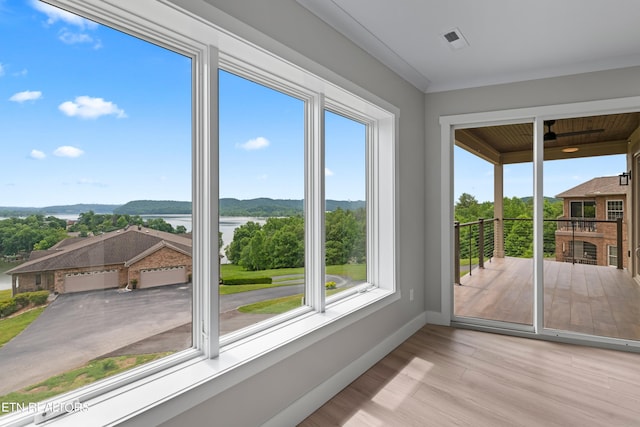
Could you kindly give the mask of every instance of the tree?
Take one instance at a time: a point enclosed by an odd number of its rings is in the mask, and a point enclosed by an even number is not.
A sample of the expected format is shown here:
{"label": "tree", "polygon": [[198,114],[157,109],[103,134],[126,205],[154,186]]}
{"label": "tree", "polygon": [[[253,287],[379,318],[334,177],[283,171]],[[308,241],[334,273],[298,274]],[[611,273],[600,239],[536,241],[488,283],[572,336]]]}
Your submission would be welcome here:
{"label": "tree", "polygon": [[243,250],[249,243],[254,234],[261,229],[261,224],[252,221],[250,221],[245,224],[235,229],[233,240],[225,249],[225,253],[230,262],[239,265]]}

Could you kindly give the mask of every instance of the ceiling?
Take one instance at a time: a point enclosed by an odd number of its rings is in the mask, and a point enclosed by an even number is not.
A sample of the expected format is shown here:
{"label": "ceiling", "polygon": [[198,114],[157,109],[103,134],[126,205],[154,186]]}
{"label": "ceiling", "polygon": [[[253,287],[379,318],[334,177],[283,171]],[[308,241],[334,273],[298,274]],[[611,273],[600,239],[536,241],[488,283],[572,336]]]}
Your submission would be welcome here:
{"label": "ceiling", "polygon": [[[626,154],[629,141],[637,139],[640,135],[640,113],[626,113],[555,120],[554,122],[545,122],[544,133],[553,132],[556,138],[544,140],[544,159],[549,160],[617,154]],[[494,164],[505,164],[531,162],[533,157],[533,123],[524,123],[455,130],[456,145]],[[562,151],[571,148],[569,152]]]}
{"label": "ceiling", "polygon": [[[378,59],[416,87],[426,92],[433,92],[558,76],[640,65],[640,0],[630,0],[494,0],[296,0],[302,5]],[[452,49],[443,35],[457,28],[469,45],[460,49]]]}

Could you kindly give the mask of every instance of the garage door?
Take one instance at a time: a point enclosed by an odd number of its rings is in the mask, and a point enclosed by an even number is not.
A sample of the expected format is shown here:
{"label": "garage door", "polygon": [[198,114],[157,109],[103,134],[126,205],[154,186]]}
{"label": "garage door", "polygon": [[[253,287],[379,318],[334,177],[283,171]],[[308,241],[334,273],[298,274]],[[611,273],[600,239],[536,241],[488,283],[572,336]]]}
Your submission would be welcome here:
{"label": "garage door", "polygon": [[145,288],[173,284],[178,284],[187,282],[186,268],[184,266],[180,267],[161,268],[145,270],[141,270],[139,288]]}
{"label": "garage door", "polygon": [[118,288],[118,270],[104,270],[106,271],[84,272],[86,273],[67,274],[65,277],[65,283],[64,285],[65,293],[86,291],[103,289],[108,288]]}

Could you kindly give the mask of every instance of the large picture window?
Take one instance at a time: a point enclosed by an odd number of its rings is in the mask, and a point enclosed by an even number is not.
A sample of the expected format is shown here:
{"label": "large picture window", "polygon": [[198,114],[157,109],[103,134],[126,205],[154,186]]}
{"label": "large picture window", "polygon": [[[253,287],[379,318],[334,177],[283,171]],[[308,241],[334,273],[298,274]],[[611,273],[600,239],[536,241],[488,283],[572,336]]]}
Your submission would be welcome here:
{"label": "large picture window", "polygon": [[3,47],[0,61],[7,65],[2,85],[9,95],[0,104],[4,124],[3,167],[0,176],[0,333],[4,338],[0,348],[0,363],[3,367],[0,396],[3,412],[19,411],[26,405],[73,391],[192,347],[192,233],[199,231],[191,226],[192,170],[192,59],[182,54],[40,2],[15,1],[0,7],[0,38],[21,42]]}
{"label": "large picture window", "polygon": [[[67,11],[39,2],[6,5],[0,12],[22,13],[22,23],[0,27],[6,39],[32,40],[3,51],[2,64],[12,64],[3,77],[14,93],[0,108],[11,124],[2,131],[17,144],[6,146],[7,166],[0,175],[3,187],[0,206],[24,206],[15,212],[0,207],[0,248],[10,281],[0,296],[1,317],[10,305],[39,306],[22,336],[43,335],[48,341],[31,340],[26,348],[35,355],[31,359],[18,357],[11,339],[0,348],[0,361],[10,374],[0,402],[11,402],[0,423],[42,422],[72,411],[79,423],[106,424],[185,392],[194,384],[225,380],[226,387],[244,377],[228,373],[270,363],[269,352],[309,338],[310,332],[339,321],[346,325],[361,319],[361,310],[376,310],[400,297],[396,292],[396,108],[316,65],[313,73],[180,10],[157,1],[52,0]],[[61,313],[73,327],[46,331]],[[339,283],[336,295],[327,292],[327,273]],[[27,402],[58,403],[55,411],[49,406],[27,406]],[[36,396],[31,394],[51,385],[52,389]],[[69,69],[86,78],[70,78]],[[74,377],[69,386],[60,383]]]}

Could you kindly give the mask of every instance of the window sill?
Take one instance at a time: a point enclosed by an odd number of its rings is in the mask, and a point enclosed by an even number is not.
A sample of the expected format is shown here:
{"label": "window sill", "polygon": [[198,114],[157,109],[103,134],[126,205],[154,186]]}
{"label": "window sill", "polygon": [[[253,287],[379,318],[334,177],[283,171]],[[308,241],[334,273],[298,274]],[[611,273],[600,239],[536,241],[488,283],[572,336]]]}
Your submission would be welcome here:
{"label": "window sill", "polygon": [[223,347],[219,356],[214,359],[196,358],[87,401],[88,410],[60,416],[45,423],[56,427],[85,425],[113,425],[135,419],[145,425],[156,425],[169,420],[181,413],[217,395],[288,357],[400,299],[400,293],[376,288],[341,300],[328,307],[325,313],[307,313],[257,334]]}

